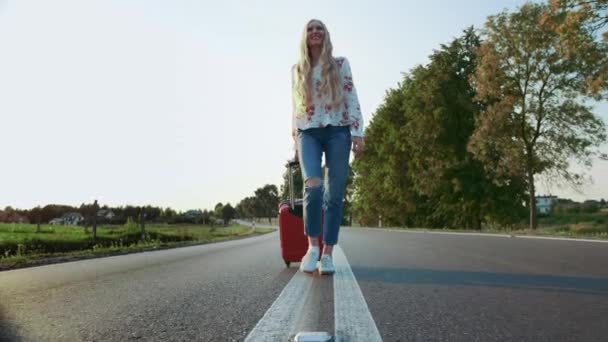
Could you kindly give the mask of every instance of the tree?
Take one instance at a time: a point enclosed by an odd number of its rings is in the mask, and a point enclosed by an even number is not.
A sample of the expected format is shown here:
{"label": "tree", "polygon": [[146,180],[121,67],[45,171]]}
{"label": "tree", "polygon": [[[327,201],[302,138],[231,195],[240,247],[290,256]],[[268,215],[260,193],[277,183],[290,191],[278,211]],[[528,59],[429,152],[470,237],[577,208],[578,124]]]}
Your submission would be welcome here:
{"label": "tree", "polygon": [[235,217],[236,211],[231,205],[232,204],[228,203],[222,208],[222,217],[224,221],[225,226],[226,225]]}
{"label": "tree", "polygon": [[44,206],[41,210],[41,222],[47,222],[47,223],[51,220],[55,218],[59,218],[66,213],[73,212],[77,211],[78,209],[74,207],[65,205],[60,205],[50,204]]}
{"label": "tree", "polygon": [[521,217],[523,189],[523,180],[519,177],[511,177],[500,186],[494,184],[494,179],[485,172],[483,165],[466,147],[475,128],[475,119],[482,107],[475,99],[475,90],[468,81],[476,68],[479,38],[471,27],[465,31],[462,36],[441,47],[431,55],[429,65],[415,67],[396,88],[389,91],[368,127],[366,151],[363,156],[355,161],[355,196],[354,210],[362,224],[374,225],[381,220],[383,225],[474,228],[479,229],[483,222],[496,223],[501,225],[512,224]]}
{"label": "tree", "polygon": [[530,215],[530,228],[536,227],[535,212],[535,176],[549,175],[575,186],[582,184],[583,178],[569,169],[570,160],[574,159],[589,167],[592,162],[592,157],[598,153],[594,148],[604,141],[606,136],[603,122],[592,113],[582,100],[590,95],[587,80],[606,66],[606,45],[594,41],[592,33],[579,24],[576,28],[576,39],[568,49],[564,48],[565,41],[552,27],[544,17],[548,7],[542,4],[527,3],[514,13],[503,12],[487,19],[484,32],[486,38],[479,50],[480,60],[472,81],[476,88],[478,100],[485,105],[477,120],[476,127],[469,145],[469,150],[484,163],[487,171],[498,179],[507,175],[525,175],[528,189],[528,207]]}
{"label": "tree", "polygon": [[222,210],[224,205],[220,202],[216,204],[214,208],[214,216],[217,218],[221,218],[222,216]]}
{"label": "tree", "polygon": [[[294,194],[294,198],[302,198],[303,183],[301,169],[297,166],[293,171]],[[289,199],[289,168],[286,167],[286,170],[283,175],[283,184],[281,187],[281,199]]]}
{"label": "tree", "polygon": [[139,209],[139,218],[140,230],[141,238],[144,239],[146,238],[145,223],[147,216],[146,207],[142,207],[138,207]]}
{"label": "tree", "polygon": [[[580,28],[595,35],[608,24],[608,0],[550,0],[549,5],[542,18],[542,22],[559,34],[563,42],[564,47],[568,53],[576,52],[581,42]],[[601,98],[601,90],[608,88],[608,64],[604,64],[604,66],[587,77],[587,84],[591,93]],[[608,31],[603,31],[603,38],[604,42],[608,43]]]}
{"label": "tree", "polygon": [[96,224],[95,221],[97,214],[97,203],[90,204],[86,204],[82,203],[77,211],[83,216],[84,220],[84,230],[88,235],[88,228],[89,226],[93,226]]}
{"label": "tree", "polygon": [[241,200],[235,207],[235,214],[236,218],[242,219],[246,217],[243,207],[243,201]]}
{"label": "tree", "polygon": [[342,220],[342,225],[352,226],[353,216],[352,204],[354,196],[354,182],[353,184],[354,176],[354,171],[351,164],[349,170],[345,187],[343,203]]}
{"label": "tree", "polygon": [[40,233],[41,231],[40,225],[42,220],[42,208],[39,206],[35,207],[30,210],[29,211],[27,216],[30,223],[34,223],[35,222],[37,226],[36,233]]}
{"label": "tree", "polygon": [[176,215],[177,217],[177,212],[171,208],[169,207],[167,207],[162,210],[161,209],[160,218],[162,222],[171,223],[174,219]]}
{"label": "tree", "polygon": [[257,207],[258,207],[256,198],[249,196],[251,197],[247,197],[240,202],[238,206],[242,212],[239,215],[243,218],[252,218],[252,219],[257,217]]}
{"label": "tree", "polygon": [[277,215],[278,206],[279,202],[278,190],[275,184],[267,184],[261,188],[255,189],[255,196],[257,200],[257,206],[260,211],[261,217],[267,217],[271,224],[271,218]]}
{"label": "tree", "polygon": [[[497,207],[510,212],[510,217],[516,220],[522,204],[516,199],[523,194],[522,180],[510,177],[509,182],[500,186],[495,185],[492,178],[483,170],[483,164],[466,148],[475,128],[475,118],[481,110],[480,104],[474,100],[476,93],[469,80],[475,71],[477,63],[477,51],[480,45],[480,39],[472,27],[464,31],[463,35],[433,53],[430,57],[432,63],[417,68],[412,72],[413,82],[405,90],[404,110],[409,119],[403,129],[402,138],[411,154],[407,170],[412,185],[425,204],[425,217],[416,221],[432,227],[453,227],[475,229],[481,229],[483,221],[492,221],[507,225],[509,216],[497,214]],[[503,196],[506,192],[511,196]]]}
{"label": "tree", "polygon": [[[592,31],[597,31],[608,24],[608,0],[550,0],[547,15],[559,19],[558,31],[563,32],[567,31],[572,28],[576,30],[579,25],[586,25],[586,28]],[[608,40],[608,34],[604,33],[604,38]]]}
{"label": "tree", "polygon": [[352,207],[358,222],[363,225],[372,226],[377,224],[380,216],[387,225],[412,226],[415,218],[410,214],[416,212],[415,200],[416,196],[411,186],[410,180],[407,176],[407,162],[410,157],[410,151],[403,142],[401,129],[407,122],[407,117],[402,110],[405,99],[404,89],[412,81],[410,77],[406,77],[403,83],[396,88],[388,90],[382,103],[371,120],[366,130],[366,148],[364,153],[353,161],[354,177],[353,181],[355,188]]}
{"label": "tree", "polygon": [[91,215],[92,213],[92,231],[93,235],[92,236],[93,240],[96,240],[97,236],[97,217],[99,209],[99,206],[97,200],[94,200],[94,204],[93,205]]}
{"label": "tree", "polygon": [[151,205],[147,205],[143,208],[145,211],[145,220],[148,222],[153,222],[157,220],[161,216],[162,212],[162,208],[153,206]]}
{"label": "tree", "polygon": [[203,224],[209,224],[210,220],[210,216],[211,216],[210,212],[206,209],[204,211],[203,209],[202,218]]}

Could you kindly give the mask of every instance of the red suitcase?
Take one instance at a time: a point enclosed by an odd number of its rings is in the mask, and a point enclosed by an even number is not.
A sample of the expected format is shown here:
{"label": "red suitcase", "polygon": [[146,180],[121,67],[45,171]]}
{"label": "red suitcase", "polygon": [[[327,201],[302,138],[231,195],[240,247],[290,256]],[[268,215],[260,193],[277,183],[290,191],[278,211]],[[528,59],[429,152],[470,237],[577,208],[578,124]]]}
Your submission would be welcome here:
{"label": "red suitcase", "polygon": [[[290,199],[282,202],[279,206],[279,227],[281,251],[282,257],[287,267],[289,267],[291,262],[300,262],[303,257],[306,253],[308,248],[308,241],[304,231],[303,212],[303,203],[302,199],[295,200],[293,188],[293,174],[294,170],[299,164],[296,158],[288,163]],[[319,238],[320,251],[323,247],[322,232]]]}

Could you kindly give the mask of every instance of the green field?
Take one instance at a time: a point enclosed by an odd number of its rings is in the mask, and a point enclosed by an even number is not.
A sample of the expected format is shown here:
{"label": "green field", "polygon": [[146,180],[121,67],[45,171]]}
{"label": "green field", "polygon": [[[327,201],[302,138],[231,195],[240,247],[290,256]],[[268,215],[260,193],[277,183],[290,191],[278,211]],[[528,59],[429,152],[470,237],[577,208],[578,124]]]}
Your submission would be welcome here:
{"label": "green field", "polygon": [[185,224],[181,225],[151,224],[146,225],[146,235],[143,239],[138,225],[134,223],[119,226],[104,225],[97,227],[97,239],[92,239],[91,227],[86,234],[83,226],[61,226],[41,225],[41,231],[37,233],[35,224],[0,223],[0,269],[4,269],[34,263],[40,263],[45,260],[61,257],[87,257],[145,250],[189,245],[213,242],[266,233],[273,230],[257,228],[254,233],[250,227],[235,225],[224,227],[213,227],[202,225]]}

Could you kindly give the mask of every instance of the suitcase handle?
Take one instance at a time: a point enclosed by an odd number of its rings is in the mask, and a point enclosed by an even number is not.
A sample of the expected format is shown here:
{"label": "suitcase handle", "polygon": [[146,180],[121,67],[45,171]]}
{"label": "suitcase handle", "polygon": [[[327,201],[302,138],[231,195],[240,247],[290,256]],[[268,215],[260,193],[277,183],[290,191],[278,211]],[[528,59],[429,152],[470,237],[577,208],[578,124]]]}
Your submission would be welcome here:
{"label": "suitcase handle", "polygon": [[297,150],[294,157],[294,159],[288,161],[289,183],[289,194],[290,206],[292,209],[295,208],[294,187],[293,177],[294,169],[300,166]]}

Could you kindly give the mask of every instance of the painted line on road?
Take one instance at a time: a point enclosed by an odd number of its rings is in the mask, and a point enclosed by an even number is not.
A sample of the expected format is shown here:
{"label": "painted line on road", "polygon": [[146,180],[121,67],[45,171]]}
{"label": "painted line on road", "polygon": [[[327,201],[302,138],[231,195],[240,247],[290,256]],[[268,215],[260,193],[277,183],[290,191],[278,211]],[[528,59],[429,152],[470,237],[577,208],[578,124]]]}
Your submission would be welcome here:
{"label": "painted line on road", "polygon": [[573,238],[554,237],[525,235],[507,234],[482,233],[466,232],[444,232],[428,230],[411,230],[401,229],[379,228],[363,228],[343,227],[340,229],[345,228],[355,230],[379,231],[396,232],[406,233],[429,234],[461,235],[462,236],[475,236],[492,237],[513,238],[538,239],[551,240],[557,240],[568,241],[585,242],[608,243],[608,240],[593,239]]}
{"label": "painted line on road", "polygon": [[[334,300],[334,324],[335,328],[334,337],[334,342],[360,341],[373,342],[382,341],[381,336],[346,257],[340,246],[336,245],[333,251],[333,256],[335,271],[333,278]],[[244,340],[248,342],[269,341],[288,341],[302,316],[308,310],[318,310],[317,307],[310,308],[306,307],[307,299],[310,295],[314,277],[309,274],[297,271],[272,305]]]}
{"label": "painted line on road", "polygon": [[302,311],[309,292],[312,285],[313,277],[298,270],[278,297],[262,318],[244,340],[249,342],[282,341],[288,341],[291,330],[295,325]]}
{"label": "painted line on road", "polygon": [[356,341],[365,341],[370,342],[383,341],[374,321],[358,284],[345,255],[340,247],[336,245],[333,251],[333,257],[335,269],[334,278],[334,310],[335,342]]}
{"label": "painted line on road", "polygon": [[549,237],[533,236],[519,235],[515,235],[516,238],[535,239],[556,240],[572,241],[583,242],[591,242],[608,243],[608,240],[585,239],[569,238]]}

